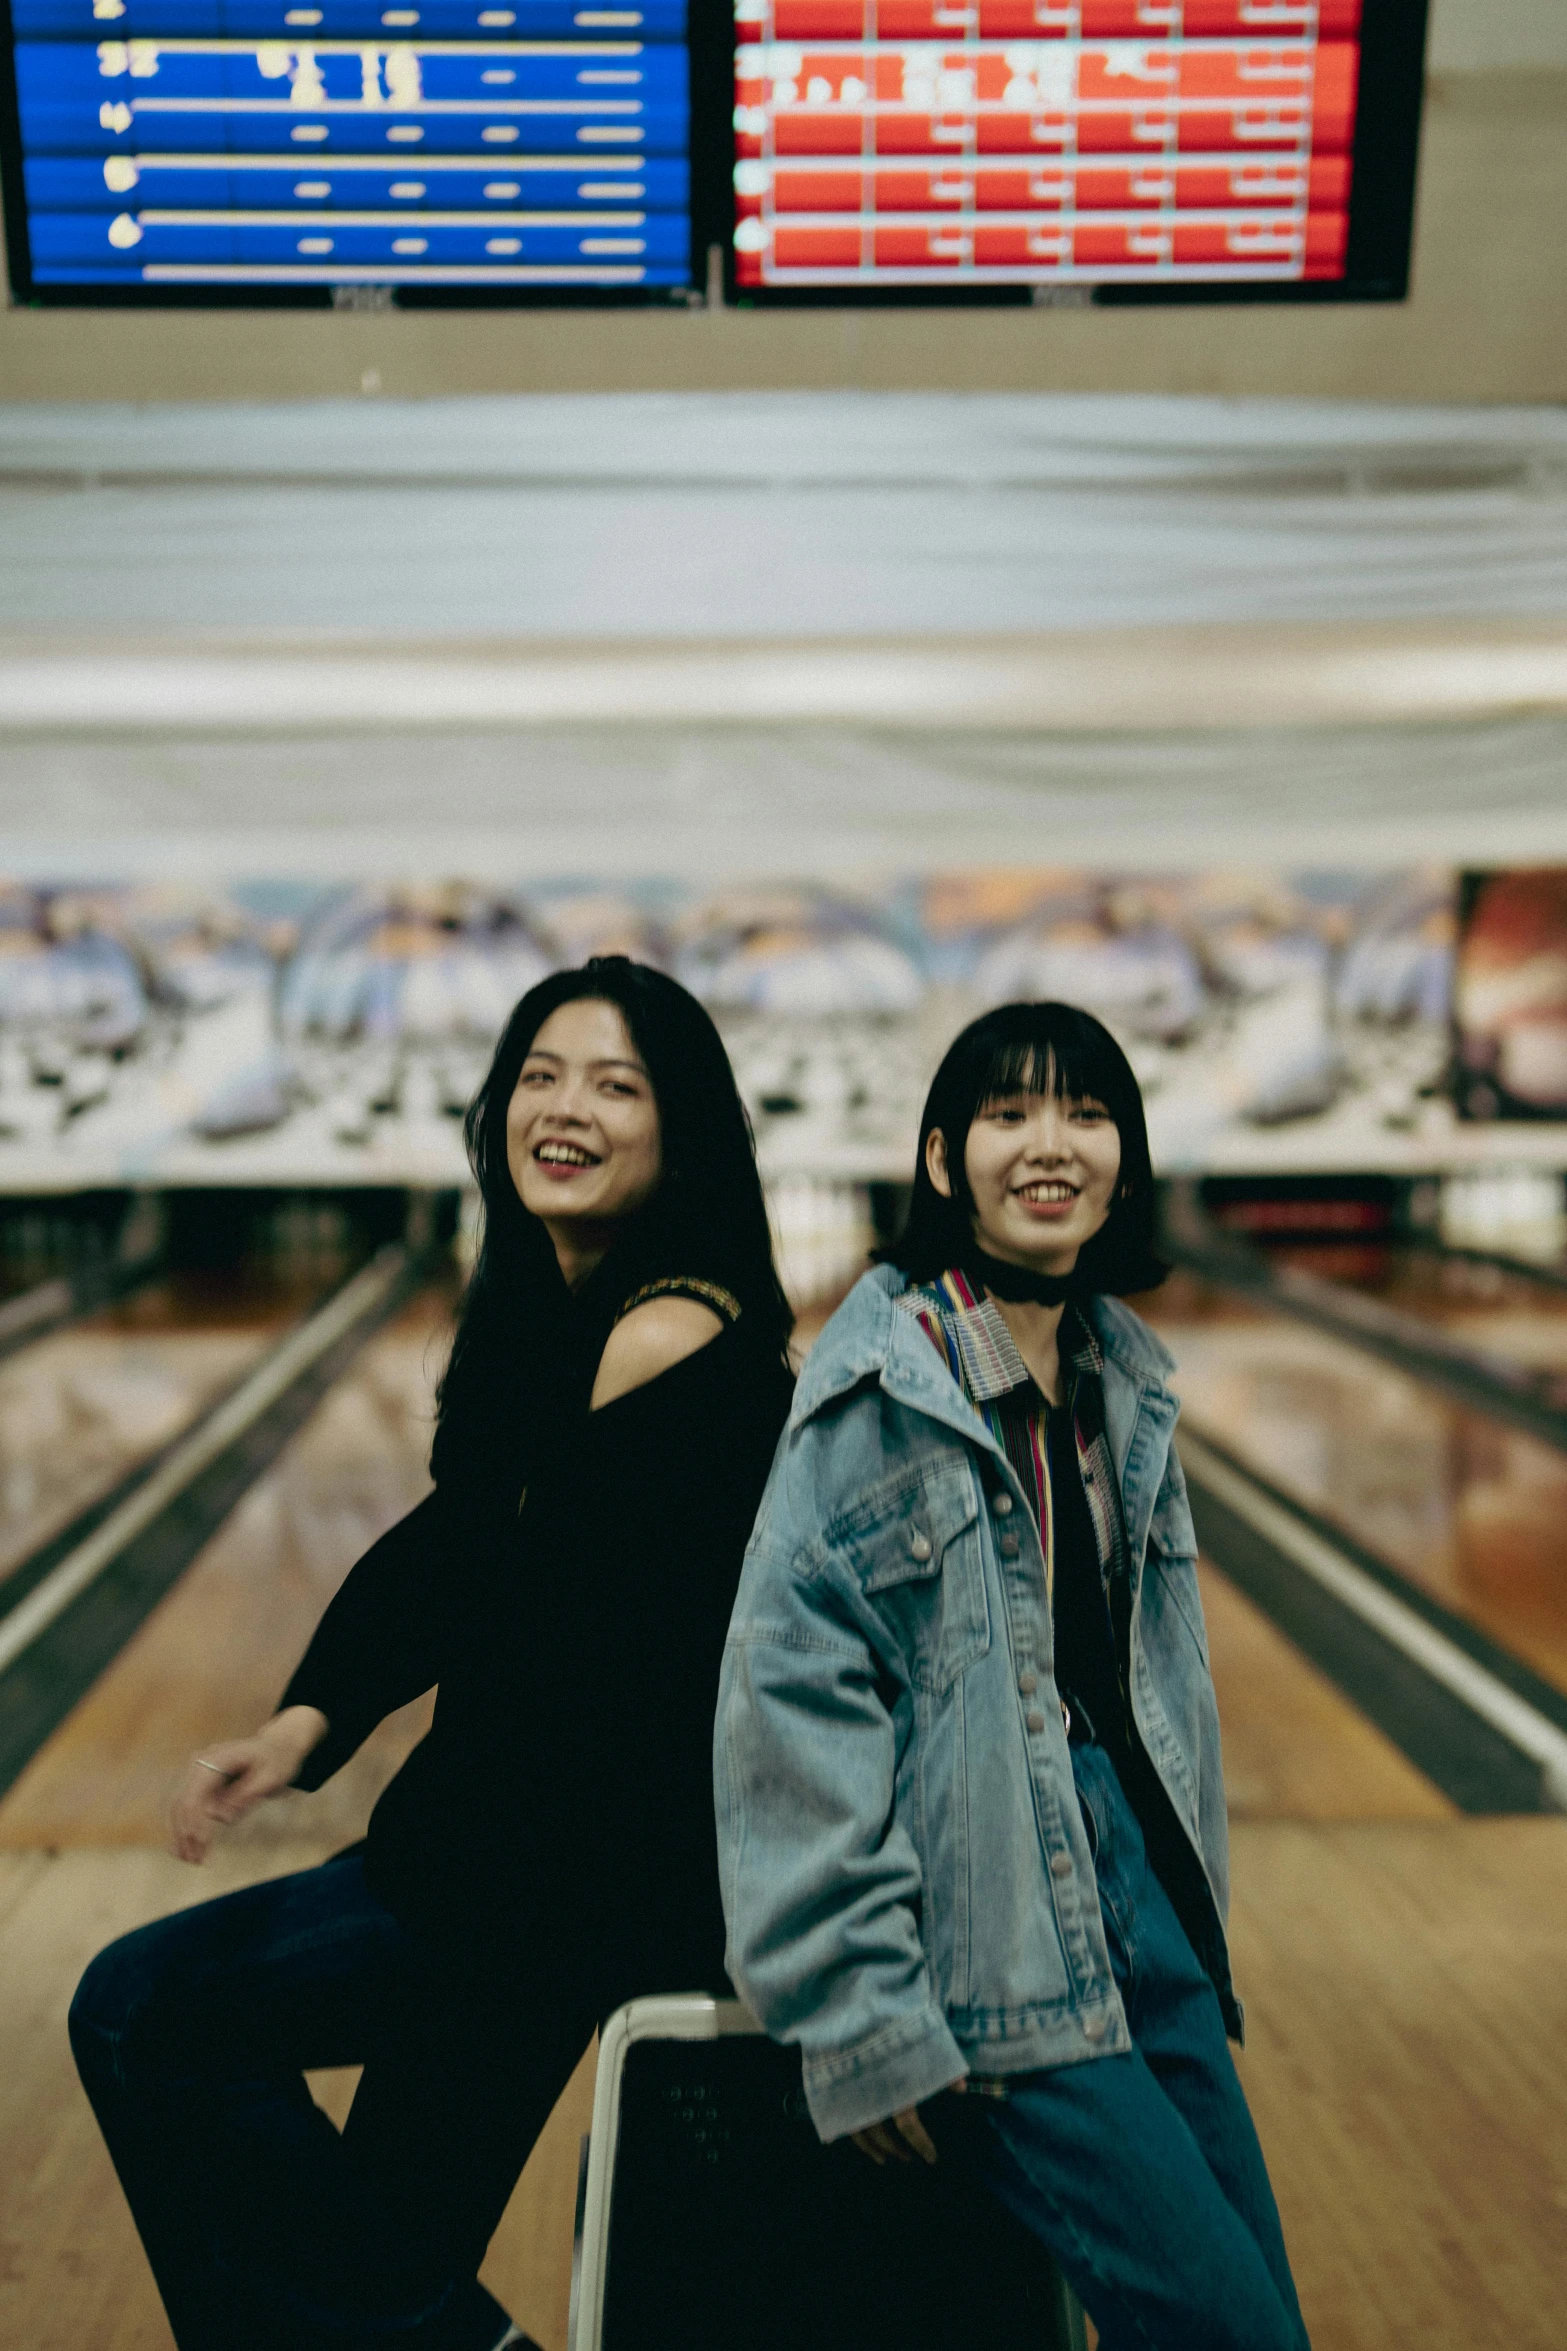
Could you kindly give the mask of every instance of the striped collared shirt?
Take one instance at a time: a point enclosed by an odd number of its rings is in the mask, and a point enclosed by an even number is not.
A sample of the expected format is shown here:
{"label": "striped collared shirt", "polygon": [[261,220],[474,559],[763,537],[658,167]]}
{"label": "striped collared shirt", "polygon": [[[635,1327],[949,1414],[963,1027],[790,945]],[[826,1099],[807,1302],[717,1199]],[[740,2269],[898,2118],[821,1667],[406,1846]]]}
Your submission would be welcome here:
{"label": "striped collared shirt", "polygon": [[[931,1283],[908,1289],[896,1304],[917,1319],[1013,1467],[1037,1520],[1049,1578],[1053,1575],[1055,1545],[1048,1448],[1048,1405],[1032,1379],[998,1305],[955,1267]],[[1066,1405],[1071,1414],[1079,1469],[1106,1600],[1125,1569],[1125,1549],[1116,1479],[1105,1431],[1102,1388],[1103,1359],[1094,1333],[1074,1306],[1068,1305],[1059,1326],[1058,1343]]]}

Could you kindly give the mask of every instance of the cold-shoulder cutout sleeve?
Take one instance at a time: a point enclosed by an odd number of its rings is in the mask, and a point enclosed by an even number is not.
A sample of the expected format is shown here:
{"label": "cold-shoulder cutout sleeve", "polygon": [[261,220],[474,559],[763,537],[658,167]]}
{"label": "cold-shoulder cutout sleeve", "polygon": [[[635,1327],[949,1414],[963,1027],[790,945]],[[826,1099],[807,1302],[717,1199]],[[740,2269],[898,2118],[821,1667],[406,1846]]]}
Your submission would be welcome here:
{"label": "cold-shoulder cutout sleeve", "polygon": [[717,1307],[691,1294],[661,1294],[631,1307],[612,1330],[601,1357],[590,1405],[596,1411],[654,1380],[719,1337],[728,1325]]}

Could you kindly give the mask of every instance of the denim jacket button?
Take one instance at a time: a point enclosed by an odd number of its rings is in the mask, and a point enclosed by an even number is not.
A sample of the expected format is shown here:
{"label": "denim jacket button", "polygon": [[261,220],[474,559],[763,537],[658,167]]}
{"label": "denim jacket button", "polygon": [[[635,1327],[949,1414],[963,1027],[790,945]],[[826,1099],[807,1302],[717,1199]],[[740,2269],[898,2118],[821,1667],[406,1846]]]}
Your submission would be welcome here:
{"label": "denim jacket button", "polygon": [[1026,1718],[1026,1725],[1029,1733],[1036,1734],[1044,1730],[1045,1724],[1045,1716],[1037,1711],[1030,1711]]}
{"label": "denim jacket button", "polygon": [[993,1509],[997,1516],[1005,1516],[1010,1514],[1014,1506],[1012,1496],[1004,1490],[995,1495],[993,1499]]}
{"label": "denim jacket button", "polygon": [[1050,1867],[1052,1874],[1060,1879],[1072,1873],[1074,1865],[1070,1853],[1058,1852],[1051,1857]]}
{"label": "denim jacket button", "polygon": [[932,1556],[932,1545],[928,1536],[922,1531],[916,1530],[911,1540],[910,1547],[912,1556],[918,1561],[923,1562]]}
{"label": "denim jacket button", "polygon": [[1018,1538],[1009,1535],[1000,1539],[999,1548],[1001,1556],[1008,1559],[1014,1559],[1019,1555],[1021,1546]]}
{"label": "denim jacket button", "polygon": [[1025,1672],[1019,1676],[1017,1686],[1020,1693],[1026,1695],[1032,1695],[1037,1687],[1037,1678],[1032,1672]]}
{"label": "denim jacket button", "polygon": [[1084,2018],[1082,2027],[1085,2038],[1093,2042],[1098,2042],[1105,2037],[1107,2026],[1106,2018],[1100,2014],[1093,2014]]}

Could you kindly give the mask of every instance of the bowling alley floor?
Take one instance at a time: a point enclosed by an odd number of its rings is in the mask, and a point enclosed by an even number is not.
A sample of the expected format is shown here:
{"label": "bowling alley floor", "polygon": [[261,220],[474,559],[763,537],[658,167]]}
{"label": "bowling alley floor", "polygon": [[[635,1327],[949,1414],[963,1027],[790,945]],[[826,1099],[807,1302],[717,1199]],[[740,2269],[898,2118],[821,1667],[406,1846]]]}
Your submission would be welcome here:
{"label": "bowling alley floor", "polygon": [[1567,1907],[1567,1819],[1465,1819],[1238,1594],[1207,1570],[1204,1595],[1225,1743],[1232,1822],[1232,1957],[1249,2029],[1239,2065],[1272,2171],[1313,2345],[1327,2351],[1559,2351],[1567,2283]]}
{"label": "bowling alley floor", "polygon": [[[1276,2184],[1316,2351],[1559,2351],[1567,2269],[1567,2089],[1559,2054],[1567,2039],[1567,1821],[1406,1818],[1239,1820],[1235,1829],[1234,1957],[1248,2009],[1248,2045],[1239,2062]],[[237,1844],[194,1884],[190,1873],[150,1846],[63,1846],[0,1851],[0,1966],[7,2061],[0,2083],[0,2341],[33,2351],[169,2351],[170,2337],[110,2168],[70,2068],[63,2023],[80,1967],[108,1937],[187,1901],[321,1858],[326,1839]],[[587,2127],[592,2072],[583,2064],[528,2166],[492,2247],[485,2279],[548,2351],[564,2351],[578,2135]],[[353,2077],[317,2077],[317,2095],[341,2114]]]}
{"label": "bowling alley floor", "polygon": [[[1173,1380],[1182,1400],[1182,1428],[1208,1440],[1380,1557],[1403,1578],[1561,1689],[1567,1689],[1567,1582],[1562,1573],[1562,1531],[1567,1522],[1567,1458],[1560,1446],[1456,1400],[1342,1337],[1305,1325],[1263,1303],[1178,1276],[1147,1302],[1150,1321],[1178,1358]],[[1545,1365],[1550,1336],[1566,1327],[1554,1293],[1545,1293],[1550,1311],[1514,1319],[1508,1360]],[[1425,1295],[1433,1320],[1439,1299],[1434,1283]],[[1478,1346],[1473,1326],[1458,1334]],[[1485,1341],[1504,1353],[1493,1330]]]}
{"label": "bowling alley floor", "polygon": [[0,1363],[0,1578],[188,1426],[242,1375],[291,1322],[318,1301],[318,1288],[255,1276],[242,1283],[188,1273],[143,1282],[112,1303],[35,1340]]}
{"label": "bowling alley floor", "polygon": [[[1567,1819],[1465,1819],[1228,1584],[1205,1568],[1205,1595],[1234,1823],[1234,1959],[1250,2033],[1240,2064],[1272,2167],[1316,2351],[1560,2351],[1567,2272]],[[67,2052],[64,2017],[78,1972],[104,1940],[170,1908],[318,1858],[350,1838],[424,1718],[393,1721],[327,1792],[270,1805],[199,1874],[161,1851],[160,1805],[169,1774],[194,1744],[265,1712],[330,1590],[366,1542],[420,1494],[442,1302],[425,1298],[374,1340],[0,1804],[0,2343],[33,2351],[170,2351],[167,2327]],[[485,2278],[547,2351],[564,2351],[577,2149],[592,2091],[585,2061],[530,2162],[492,2247]],[[318,2077],[317,2095],[341,2113],[353,2076]]]}

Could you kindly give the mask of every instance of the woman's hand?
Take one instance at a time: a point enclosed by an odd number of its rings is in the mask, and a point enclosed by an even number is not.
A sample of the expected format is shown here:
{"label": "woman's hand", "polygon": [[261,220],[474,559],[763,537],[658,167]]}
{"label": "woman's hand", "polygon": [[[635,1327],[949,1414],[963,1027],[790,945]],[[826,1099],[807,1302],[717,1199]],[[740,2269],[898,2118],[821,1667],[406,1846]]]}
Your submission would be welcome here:
{"label": "woman's hand", "polygon": [[[879,2166],[890,2160],[907,2164],[916,2156],[932,2166],[937,2162],[937,2151],[924,2126],[918,2105],[901,2111],[888,2119],[851,2134],[853,2144]],[[960,2078],[948,2088],[957,2093],[964,2088],[964,2077]]]}
{"label": "woman's hand", "polygon": [[283,1792],[328,1729],[327,1719],[316,1707],[296,1706],[284,1710],[250,1738],[213,1743],[188,1764],[171,1803],[169,1817],[171,1851],[189,1864],[203,1862],[216,1829],[239,1820],[260,1801]]}

